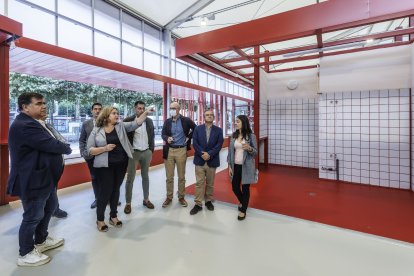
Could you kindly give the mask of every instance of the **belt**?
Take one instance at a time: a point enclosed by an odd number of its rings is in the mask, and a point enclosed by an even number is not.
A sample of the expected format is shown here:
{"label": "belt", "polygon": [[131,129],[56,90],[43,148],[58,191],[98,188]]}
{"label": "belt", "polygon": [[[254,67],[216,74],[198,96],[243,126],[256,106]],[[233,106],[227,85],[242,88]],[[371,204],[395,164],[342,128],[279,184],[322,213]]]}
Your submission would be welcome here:
{"label": "belt", "polygon": [[134,149],[135,153],[136,151],[143,152],[147,150],[149,149],[142,150],[136,149]]}
{"label": "belt", "polygon": [[173,149],[188,147],[185,145],[171,145],[168,147],[173,148],[175,148]]}

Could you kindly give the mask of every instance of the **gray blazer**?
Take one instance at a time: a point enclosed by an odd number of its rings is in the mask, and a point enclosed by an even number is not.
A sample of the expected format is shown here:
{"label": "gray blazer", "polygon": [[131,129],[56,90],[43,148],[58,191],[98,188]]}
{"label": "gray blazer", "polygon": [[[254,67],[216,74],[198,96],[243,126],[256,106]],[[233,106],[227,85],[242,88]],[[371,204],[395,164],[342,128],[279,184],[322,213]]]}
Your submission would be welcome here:
{"label": "gray blazer", "polygon": [[[133,158],[133,149],[129,141],[127,136],[127,132],[133,131],[139,127],[136,121],[131,122],[120,122],[115,125],[115,129],[117,133],[118,137],[123,148],[127,154],[129,158]],[[91,155],[90,151],[92,147],[103,147],[107,145],[106,136],[105,132],[104,127],[94,127],[88,139],[87,146],[88,155]],[[108,167],[108,152],[104,152],[94,156],[94,168]]]}
{"label": "gray blazer", "polygon": [[[253,133],[250,136],[249,144],[254,150],[250,153],[246,151],[243,152],[244,158],[243,156],[242,175],[242,184],[255,184],[256,182],[255,176],[256,170],[255,163],[255,159],[254,159],[257,154],[257,146],[256,137]],[[234,168],[235,150],[234,146],[235,140],[234,138],[231,138],[228,151],[227,161],[229,165],[234,173]]]}
{"label": "gray blazer", "polygon": [[93,118],[83,122],[79,139],[79,147],[81,156],[86,160],[91,159],[94,157],[90,155],[89,154],[87,148],[87,141],[94,127],[93,120]]}

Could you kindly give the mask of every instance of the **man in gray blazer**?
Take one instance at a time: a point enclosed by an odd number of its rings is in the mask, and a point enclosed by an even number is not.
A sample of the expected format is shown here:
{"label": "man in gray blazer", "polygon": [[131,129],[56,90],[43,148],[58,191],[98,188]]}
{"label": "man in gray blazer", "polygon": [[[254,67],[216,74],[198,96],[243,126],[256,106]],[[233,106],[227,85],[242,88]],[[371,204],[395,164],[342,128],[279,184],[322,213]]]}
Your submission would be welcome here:
{"label": "man in gray blazer", "polygon": [[93,190],[94,191],[95,199],[91,205],[91,209],[96,208],[97,202],[96,200],[97,196],[97,191],[98,187],[96,182],[95,171],[93,165],[94,160],[93,156],[89,155],[86,147],[88,139],[95,125],[96,119],[102,109],[102,103],[94,103],[91,108],[92,118],[83,122],[81,129],[81,132],[79,140],[79,147],[81,156],[84,158],[88,166],[90,172]]}
{"label": "man in gray blazer", "polygon": [[[126,184],[126,204],[124,210],[125,214],[130,214],[131,212],[132,191],[135,178],[137,165],[139,164],[141,169],[143,196],[143,205],[150,209],[154,209],[154,206],[149,199],[149,169],[154,149],[155,140],[154,125],[152,120],[148,116],[141,127],[132,132],[127,133],[129,141],[133,147],[133,158],[129,159]],[[135,120],[135,118],[141,116],[145,110],[145,103],[141,101],[136,101],[134,105],[135,109],[135,114],[124,119],[124,122],[130,122]]]}

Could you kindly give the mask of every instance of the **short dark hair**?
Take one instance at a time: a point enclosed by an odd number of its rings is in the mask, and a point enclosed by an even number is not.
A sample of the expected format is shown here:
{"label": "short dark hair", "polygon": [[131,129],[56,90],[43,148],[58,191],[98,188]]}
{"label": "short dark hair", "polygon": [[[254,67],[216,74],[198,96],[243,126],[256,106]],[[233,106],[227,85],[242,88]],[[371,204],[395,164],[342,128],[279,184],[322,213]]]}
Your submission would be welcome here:
{"label": "short dark hair", "polygon": [[23,105],[28,105],[32,102],[32,98],[39,99],[43,99],[44,97],[42,94],[34,92],[26,92],[19,95],[18,100],[18,107],[19,111],[22,111],[23,109]]}
{"label": "short dark hair", "polygon": [[145,103],[143,101],[139,100],[134,103],[134,107],[136,107],[138,104],[146,106],[145,105]]}
{"label": "short dark hair", "polygon": [[92,111],[95,106],[99,106],[102,107],[102,104],[98,102],[97,102],[93,103],[93,105],[91,107],[91,109]]}
{"label": "short dark hair", "polygon": [[204,117],[206,113],[209,112],[213,112],[213,116],[215,117],[214,111],[211,109],[209,108],[205,110],[204,113]]}

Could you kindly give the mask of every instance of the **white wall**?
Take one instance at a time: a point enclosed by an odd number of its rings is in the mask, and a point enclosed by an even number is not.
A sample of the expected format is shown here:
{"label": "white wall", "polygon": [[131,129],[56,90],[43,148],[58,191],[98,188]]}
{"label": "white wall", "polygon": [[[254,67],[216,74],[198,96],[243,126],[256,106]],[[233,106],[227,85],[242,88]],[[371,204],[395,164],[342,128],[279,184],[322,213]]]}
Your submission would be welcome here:
{"label": "white wall", "polygon": [[355,53],[343,55],[324,57],[320,59],[320,91],[324,93],[343,91],[373,90],[410,88],[412,85],[411,66],[413,49],[412,45],[403,46]]}
{"label": "white wall", "polygon": [[[268,74],[261,72],[260,83],[260,92],[263,99],[271,100],[275,99],[288,98],[317,98],[318,86],[318,69],[309,69],[307,70],[302,70]],[[297,80],[299,84],[298,88],[294,90],[290,90],[286,87],[289,80]]]}

